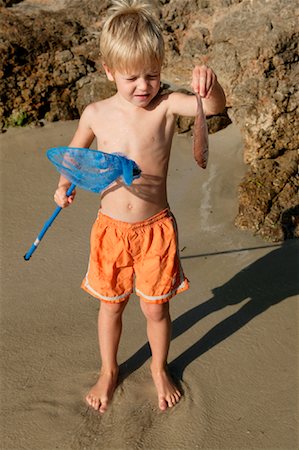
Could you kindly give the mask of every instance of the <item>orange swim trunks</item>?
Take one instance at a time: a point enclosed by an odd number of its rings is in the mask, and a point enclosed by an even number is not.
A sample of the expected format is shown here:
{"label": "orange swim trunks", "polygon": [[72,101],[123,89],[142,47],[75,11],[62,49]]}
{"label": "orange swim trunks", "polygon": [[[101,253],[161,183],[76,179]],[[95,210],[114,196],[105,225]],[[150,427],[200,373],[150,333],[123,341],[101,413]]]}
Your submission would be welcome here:
{"label": "orange swim trunks", "polygon": [[88,271],[82,283],[81,287],[91,295],[103,301],[111,303],[117,303],[127,300],[132,292],[135,280],[135,291],[145,302],[156,303],[164,303],[178,293],[188,289],[189,283],[182,270],[178,253],[176,223],[174,217],[168,208],[142,222],[129,223],[116,220],[99,212],[98,216],[93,226],[91,234],[91,248]]}

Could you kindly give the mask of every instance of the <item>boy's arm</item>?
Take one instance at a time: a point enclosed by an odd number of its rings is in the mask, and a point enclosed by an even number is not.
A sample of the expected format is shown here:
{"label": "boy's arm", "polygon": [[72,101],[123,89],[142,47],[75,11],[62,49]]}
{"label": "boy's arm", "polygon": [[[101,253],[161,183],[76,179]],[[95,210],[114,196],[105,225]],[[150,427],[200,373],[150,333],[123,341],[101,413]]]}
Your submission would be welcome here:
{"label": "boy's arm", "polygon": [[[206,66],[196,66],[193,70],[191,86],[194,92],[200,95],[202,100],[205,115],[213,115],[221,113],[225,109],[226,100],[224,92],[221,86],[217,80],[216,74],[214,73],[212,69]],[[190,95],[179,93],[173,93],[170,97],[170,108],[172,113],[175,114],[185,116],[195,116],[197,113],[197,101],[194,95]]]}
{"label": "boy's arm", "polygon": [[[91,144],[94,138],[95,137],[91,127],[91,120],[93,105],[89,105],[83,112],[79,122],[78,127],[68,147],[73,147],[88,148]],[[66,195],[67,190],[71,184],[69,180],[65,176],[61,175],[58,182],[58,186],[56,190],[54,195],[54,199],[58,206],[63,208],[70,205],[73,201],[76,194],[75,190],[68,198]]]}

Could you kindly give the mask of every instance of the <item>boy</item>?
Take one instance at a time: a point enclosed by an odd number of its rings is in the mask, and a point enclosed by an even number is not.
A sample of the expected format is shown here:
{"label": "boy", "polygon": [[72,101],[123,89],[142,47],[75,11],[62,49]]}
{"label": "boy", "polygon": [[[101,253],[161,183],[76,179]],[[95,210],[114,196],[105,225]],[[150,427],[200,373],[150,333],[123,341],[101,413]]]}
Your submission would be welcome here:
{"label": "boy", "polygon": [[[116,387],[118,374],[117,351],[122,329],[122,315],[133,288],[133,277],[136,276],[136,292],[140,297],[140,305],[147,321],[147,332],[152,354],[151,371],[158,395],[159,409],[164,410],[175,405],[180,399],[181,393],[167,372],[167,357],[170,343],[171,323],[169,312],[169,299],[188,288],[188,281],[184,275],[179,261],[175,220],[168,207],[166,187],[166,179],[176,115],[195,116],[197,111],[196,96],[174,93],[162,95],[160,91],[160,74],[164,53],[164,45],[159,23],[151,12],[151,5],[144,1],[134,0],[115,0],[111,9],[111,14],[103,28],[101,38],[101,53],[103,65],[108,79],[116,83],[117,93],[111,97],[87,106],[81,117],[78,128],[70,144],[71,147],[89,147],[96,136],[98,149],[109,153],[120,152],[137,162],[142,172],[141,177],[129,187],[118,181],[104,191],[101,197],[101,207],[91,234],[91,251],[88,271],[81,287],[101,301],[98,322],[99,343],[102,365],[98,382],[92,388],[86,398],[89,405],[102,413],[106,411]],[[225,108],[225,97],[213,71],[205,66],[197,67],[193,70],[192,89],[201,95],[205,114],[217,114]],[[59,206],[66,207],[74,200],[74,194],[67,199],[66,192],[70,183],[61,175],[54,199]]]}

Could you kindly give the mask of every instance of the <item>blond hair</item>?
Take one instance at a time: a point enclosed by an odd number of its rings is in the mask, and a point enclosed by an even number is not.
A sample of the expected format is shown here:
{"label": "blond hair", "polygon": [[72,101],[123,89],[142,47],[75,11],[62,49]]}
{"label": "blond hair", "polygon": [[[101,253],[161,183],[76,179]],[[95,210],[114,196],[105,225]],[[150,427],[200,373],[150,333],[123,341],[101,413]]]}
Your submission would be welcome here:
{"label": "blond hair", "polygon": [[151,68],[155,65],[162,66],[164,55],[164,42],[161,29],[156,15],[156,9],[153,1],[139,0],[114,0],[109,11],[110,15],[103,27],[100,44],[102,62],[106,64],[110,69],[128,72],[133,69],[142,67]]}

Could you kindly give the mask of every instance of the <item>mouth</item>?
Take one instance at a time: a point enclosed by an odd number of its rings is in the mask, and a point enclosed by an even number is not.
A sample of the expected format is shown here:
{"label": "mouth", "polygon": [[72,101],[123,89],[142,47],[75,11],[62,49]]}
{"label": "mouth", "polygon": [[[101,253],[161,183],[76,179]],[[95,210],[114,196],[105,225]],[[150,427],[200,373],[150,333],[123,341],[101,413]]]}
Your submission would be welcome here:
{"label": "mouth", "polygon": [[142,100],[145,100],[149,98],[149,94],[135,94],[135,98]]}

